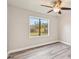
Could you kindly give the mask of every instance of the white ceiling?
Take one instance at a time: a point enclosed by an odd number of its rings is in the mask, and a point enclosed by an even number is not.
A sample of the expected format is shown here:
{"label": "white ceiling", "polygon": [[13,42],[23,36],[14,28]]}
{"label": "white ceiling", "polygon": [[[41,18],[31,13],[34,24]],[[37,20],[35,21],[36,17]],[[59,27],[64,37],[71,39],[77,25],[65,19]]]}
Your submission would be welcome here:
{"label": "white ceiling", "polygon": [[[48,10],[51,10],[49,8],[41,6],[40,5],[44,3],[44,4],[48,4],[48,2],[54,1],[56,0],[8,0],[8,4],[11,5],[16,6],[21,8],[30,10],[42,13],[47,13]],[[66,7],[70,7],[71,5],[71,0],[62,0],[63,4],[62,2],[62,6]],[[53,11],[51,14],[54,13]]]}

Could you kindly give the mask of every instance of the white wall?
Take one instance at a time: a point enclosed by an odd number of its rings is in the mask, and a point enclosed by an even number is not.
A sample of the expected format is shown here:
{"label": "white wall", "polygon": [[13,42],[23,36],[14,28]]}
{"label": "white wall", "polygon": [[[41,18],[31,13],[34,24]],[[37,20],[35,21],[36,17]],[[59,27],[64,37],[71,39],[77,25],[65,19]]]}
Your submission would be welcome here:
{"label": "white wall", "polygon": [[11,6],[8,6],[8,52],[14,50],[25,48],[31,46],[43,44],[45,43],[58,41],[58,20],[56,16],[48,16],[49,20],[49,36],[43,37],[41,37],[29,38],[29,16],[44,17],[46,16],[43,14],[42,14],[35,12],[27,10],[26,10],[19,8]]}
{"label": "white wall", "polygon": [[64,13],[60,16],[59,17],[59,38],[61,42],[65,43],[70,45],[71,43],[71,11],[65,11],[61,13]]}

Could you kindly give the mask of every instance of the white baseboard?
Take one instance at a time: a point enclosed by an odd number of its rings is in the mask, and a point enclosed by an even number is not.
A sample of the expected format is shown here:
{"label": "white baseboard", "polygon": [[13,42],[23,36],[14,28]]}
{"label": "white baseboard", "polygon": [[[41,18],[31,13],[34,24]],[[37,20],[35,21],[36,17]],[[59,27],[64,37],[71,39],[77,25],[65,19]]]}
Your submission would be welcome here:
{"label": "white baseboard", "polygon": [[32,48],[37,47],[48,44],[59,42],[58,40],[54,41],[53,41],[45,43],[40,44],[27,47],[19,49],[12,50],[8,52],[8,56],[12,53],[13,53],[24,50]]}
{"label": "white baseboard", "polygon": [[64,41],[59,41],[62,43],[69,45],[70,45],[72,44]]}

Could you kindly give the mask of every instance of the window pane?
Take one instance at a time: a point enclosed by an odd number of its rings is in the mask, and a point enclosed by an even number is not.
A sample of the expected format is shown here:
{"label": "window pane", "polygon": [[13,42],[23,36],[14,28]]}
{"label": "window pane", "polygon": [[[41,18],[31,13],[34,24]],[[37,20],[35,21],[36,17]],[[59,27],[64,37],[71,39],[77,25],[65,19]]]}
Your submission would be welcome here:
{"label": "window pane", "polygon": [[48,20],[44,19],[41,19],[41,35],[48,35]]}
{"label": "window pane", "polygon": [[38,36],[39,34],[39,22],[38,18],[32,17],[30,17],[30,35],[33,36]]}

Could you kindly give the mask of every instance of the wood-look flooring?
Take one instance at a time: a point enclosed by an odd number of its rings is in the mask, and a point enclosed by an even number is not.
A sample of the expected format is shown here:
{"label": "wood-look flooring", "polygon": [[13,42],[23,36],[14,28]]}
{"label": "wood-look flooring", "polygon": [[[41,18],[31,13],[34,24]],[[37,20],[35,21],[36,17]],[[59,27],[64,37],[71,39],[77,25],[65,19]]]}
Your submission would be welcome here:
{"label": "wood-look flooring", "polygon": [[71,59],[71,47],[62,43],[54,43],[56,44],[52,44],[38,48],[27,51],[17,54],[13,57],[11,58],[7,58],[10,59]]}

